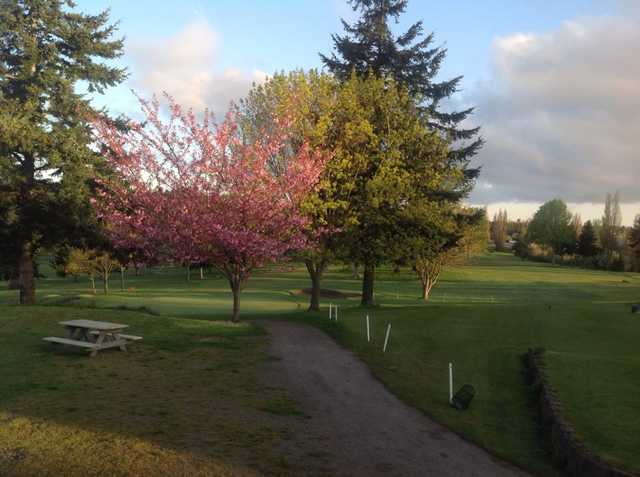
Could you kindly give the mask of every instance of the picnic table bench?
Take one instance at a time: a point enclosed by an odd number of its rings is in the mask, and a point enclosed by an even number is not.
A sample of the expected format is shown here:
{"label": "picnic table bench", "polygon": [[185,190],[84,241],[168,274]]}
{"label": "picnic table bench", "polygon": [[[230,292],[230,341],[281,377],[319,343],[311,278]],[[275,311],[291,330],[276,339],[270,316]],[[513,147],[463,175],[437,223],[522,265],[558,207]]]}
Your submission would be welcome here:
{"label": "picnic table bench", "polygon": [[68,331],[69,338],[53,337],[46,337],[42,340],[52,343],[79,347],[90,351],[90,356],[94,356],[101,350],[116,347],[123,351],[127,350],[126,346],[128,342],[141,340],[143,337],[121,333],[129,326],[122,324],[81,319],[60,322]]}

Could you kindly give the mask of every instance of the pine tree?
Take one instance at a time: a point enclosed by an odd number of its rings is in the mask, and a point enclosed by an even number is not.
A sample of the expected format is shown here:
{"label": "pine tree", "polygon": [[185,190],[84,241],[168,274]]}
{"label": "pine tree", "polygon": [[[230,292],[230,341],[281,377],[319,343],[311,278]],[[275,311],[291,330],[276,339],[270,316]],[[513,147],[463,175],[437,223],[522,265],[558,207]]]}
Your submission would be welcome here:
{"label": "pine tree", "polygon": [[352,71],[361,76],[366,75],[370,70],[376,75],[393,77],[398,83],[406,87],[414,98],[421,104],[431,127],[440,131],[460,146],[450,150],[450,161],[464,165],[467,189],[479,173],[479,169],[468,167],[469,162],[482,146],[483,141],[479,136],[479,128],[466,129],[461,126],[464,120],[472,114],[474,108],[453,112],[446,112],[441,109],[442,102],[450,97],[458,90],[462,75],[442,82],[436,79],[447,53],[446,48],[433,45],[435,38],[433,32],[423,36],[423,21],[415,22],[405,33],[395,36],[389,27],[389,20],[397,20],[406,9],[408,0],[349,0],[354,11],[359,11],[362,17],[352,25],[342,19],[345,35],[332,35],[335,51],[329,56],[319,54],[325,66],[341,80],[348,80]]}
{"label": "pine tree", "polygon": [[633,226],[630,230],[627,243],[630,257],[632,262],[633,271],[640,271],[640,214],[636,215]]}
{"label": "pine tree", "polygon": [[582,229],[578,240],[577,251],[578,254],[585,258],[596,256],[599,252],[597,241],[596,231],[591,221],[587,221],[584,225]]}
{"label": "pine tree", "polygon": [[30,304],[35,302],[34,259],[39,249],[54,246],[68,236],[79,236],[91,214],[88,198],[90,178],[99,167],[99,156],[88,147],[91,141],[90,119],[97,114],[86,97],[74,89],[81,81],[91,94],[120,83],[125,77],[125,70],[101,63],[122,55],[123,41],[113,38],[115,26],[108,23],[108,11],[95,15],[85,15],[74,11],[75,4],[69,0],[2,0],[0,7],[0,179],[1,193],[6,201],[4,218],[0,219],[1,234],[10,238],[10,243],[4,243],[2,248],[10,251],[10,266],[19,271],[20,303]]}

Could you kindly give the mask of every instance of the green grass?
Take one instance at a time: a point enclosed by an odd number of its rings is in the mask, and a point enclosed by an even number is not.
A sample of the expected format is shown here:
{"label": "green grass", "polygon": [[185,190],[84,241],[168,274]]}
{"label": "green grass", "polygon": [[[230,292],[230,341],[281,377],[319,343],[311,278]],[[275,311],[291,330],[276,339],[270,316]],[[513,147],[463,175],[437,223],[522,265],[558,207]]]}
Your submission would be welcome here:
{"label": "green grass", "polygon": [[[548,351],[551,378],[567,410],[567,415],[585,442],[605,458],[636,472],[640,471],[640,407],[637,397],[640,393],[640,317],[631,314],[629,304],[640,297],[640,280],[637,275],[578,270],[523,262],[506,255],[495,254],[477,260],[476,264],[449,272],[427,306],[382,307],[366,311],[355,307],[345,307],[340,313],[340,325],[327,327],[339,341],[362,356],[376,374],[394,393],[469,439],[537,474],[548,475],[552,472],[540,441],[529,389],[525,386],[520,357],[528,347],[544,346]],[[467,382],[475,386],[477,393],[470,409],[464,413],[448,408],[448,362],[454,363],[456,388]],[[366,344],[364,314],[369,312],[373,325],[373,343]],[[381,351],[386,323],[393,324],[388,352],[383,355]],[[393,304],[392,297],[384,296],[387,303]]]}
{"label": "green grass", "polygon": [[[285,390],[268,386],[256,376],[263,363],[271,359],[266,351],[264,331],[253,325],[151,316],[134,312],[58,307],[30,307],[0,306],[0,475],[6,476],[173,475],[205,476],[300,475],[320,464],[306,455],[296,460],[282,446],[283,439],[291,439],[291,426],[305,424]],[[129,323],[132,332],[143,336],[144,340],[131,345],[128,353],[111,350],[101,352],[94,358],[87,358],[87,352],[49,345],[41,340],[43,336],[64,334],[59,320],[81,318]],[[279,412],[278,419],[273,418],[272,408]]]}
{"label": "green grass", "polygon": [[[308,286],[308,277],[301,266],[292,271],[264,270],[252,277],[241,298],[243,318],[282,318],[302,320],[321,326],[362,357],[376,375],[398,396],[488,450],[540,475],[553,475],[547,454],[540,441],[530,391],[524,382],[520,357],[528,347],[544,346],[548,351],[551,378],[570,419],[583,439],[602,456],[634,471],[640,471],[640,406],[636,397],[640,394],[640,317],[629,313],[629,304],[640,300],[640,275],[582,270],[521,261],[505,254],[493,254],[477,259],[472,265],[447,271],[427,306],[418,301],[419,286],[409,271],[394,274],[384,268],[377,274],[376,297],[381,306],[367,310],[360,308],[358,298],[331,300],[340,306],[338,326],[327,321],[327,299],[322,313],[306,313],[307,299],[292,291]],[[45,269],[38,296],[42,304],[68,303],[73,296],[75,305],[92,306],[99,310],[110,307],[146,307],[157,314],[211,320],[226,318],[232,309],[226,281],[212,276],[186,284],[181,269],[150,270],[143,277],[129,277],[126,292],[115,291],[107,297],[89,295],[86,283],[56,278]],[[448,407],[447,363],[454,362],[456,388],[468,381],[476,387],[477,395],[468,411],[458,412]],[[351,278],[347,270],[336,266],[328,271],[322,287],[353,292],[359,291],[360,282]],[[271,394],[259,406],[260,411],[273,416],[296,416],[298,411],[285,395]],[[371,314],[374,340],[368,345],[364,337],[364,313]],[[388,353],[381,352],[385,323],[393,324]],[[162,346],[175,347],[188,354],[189,340],[177,344],[172,340]],[[15,300],[15,292],[1,291],[0,300]],[[29,383],[22,383],[24,392],[32,393]],[[115,276],[111,288],[119,286]]]}

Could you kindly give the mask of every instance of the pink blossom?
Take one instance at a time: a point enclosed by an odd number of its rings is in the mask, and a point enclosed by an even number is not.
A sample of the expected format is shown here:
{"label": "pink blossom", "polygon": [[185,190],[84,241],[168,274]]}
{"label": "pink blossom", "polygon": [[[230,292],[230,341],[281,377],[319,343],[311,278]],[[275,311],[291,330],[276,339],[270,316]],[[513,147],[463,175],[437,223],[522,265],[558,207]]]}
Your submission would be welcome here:
{"label": "pink blossom", "polygon": [[[99,143],[115,174],[103,182],[100,196],[94,203],[110,238],[117,247],[142,250],[149,261],[168,260],[186,265],[209,262],[225,274],[234,293],[234,319],[238,318],[239,291],[255,268],[281,259],[290,252],[304,249],[308,243],[308,218],[301,212],[301,203],[317,183],[330,154],[304,144],[293,157],[281,153],[288,140],[288,118],[275,118],[275,127],[252,144],[243,142],[237,119],[231,111],[221,124],[216,125],[208,111],[200,121],[191,110],[185,111],[169,96],[165,94],[169,108],[168,120],[162,120],[159,100],[146,101],[139,98],[145,120],[141,123],[132,121],[124,132],[105,120],[94,124]],[[271,166],[273,160],[286,161],[276,174]]]}

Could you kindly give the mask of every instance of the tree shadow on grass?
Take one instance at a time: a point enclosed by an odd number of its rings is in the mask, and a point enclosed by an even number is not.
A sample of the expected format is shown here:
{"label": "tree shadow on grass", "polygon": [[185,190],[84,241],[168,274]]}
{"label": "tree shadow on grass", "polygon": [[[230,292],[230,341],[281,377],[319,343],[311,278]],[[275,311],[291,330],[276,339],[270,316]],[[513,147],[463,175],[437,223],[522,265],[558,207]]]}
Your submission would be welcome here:
{"label": "tree shadow on grass", "polygon": [[40,341],[40,337],[63,331],[58,324],[60,308],[32,308],[31,316],[19,309],[19,319],[13,320],[10,329],[0,328],[0,341],[4,345],[0,350],[0,362],[12,363],[17,369],[5,378],[0,400],[0,470],[7,469],[2,475],[131,475],[312,475],[325,464],[306,455],[314,449],[296,447],[293,430],[304,427],[304,416],[281,411],[296,408],[283,390],[266,386],[258,378],[261,367],[268,359],[263,332],[250,325],[232,325],[183,319],[155,318],[136,313],[101,310],[66,310],[67,318],[87,318],[124,322],[131,325],[132,332],[143,335],[145,340],[131,345],[128,353],[107,349],[91,359],[84,352],[62,347],[53,349]]}

